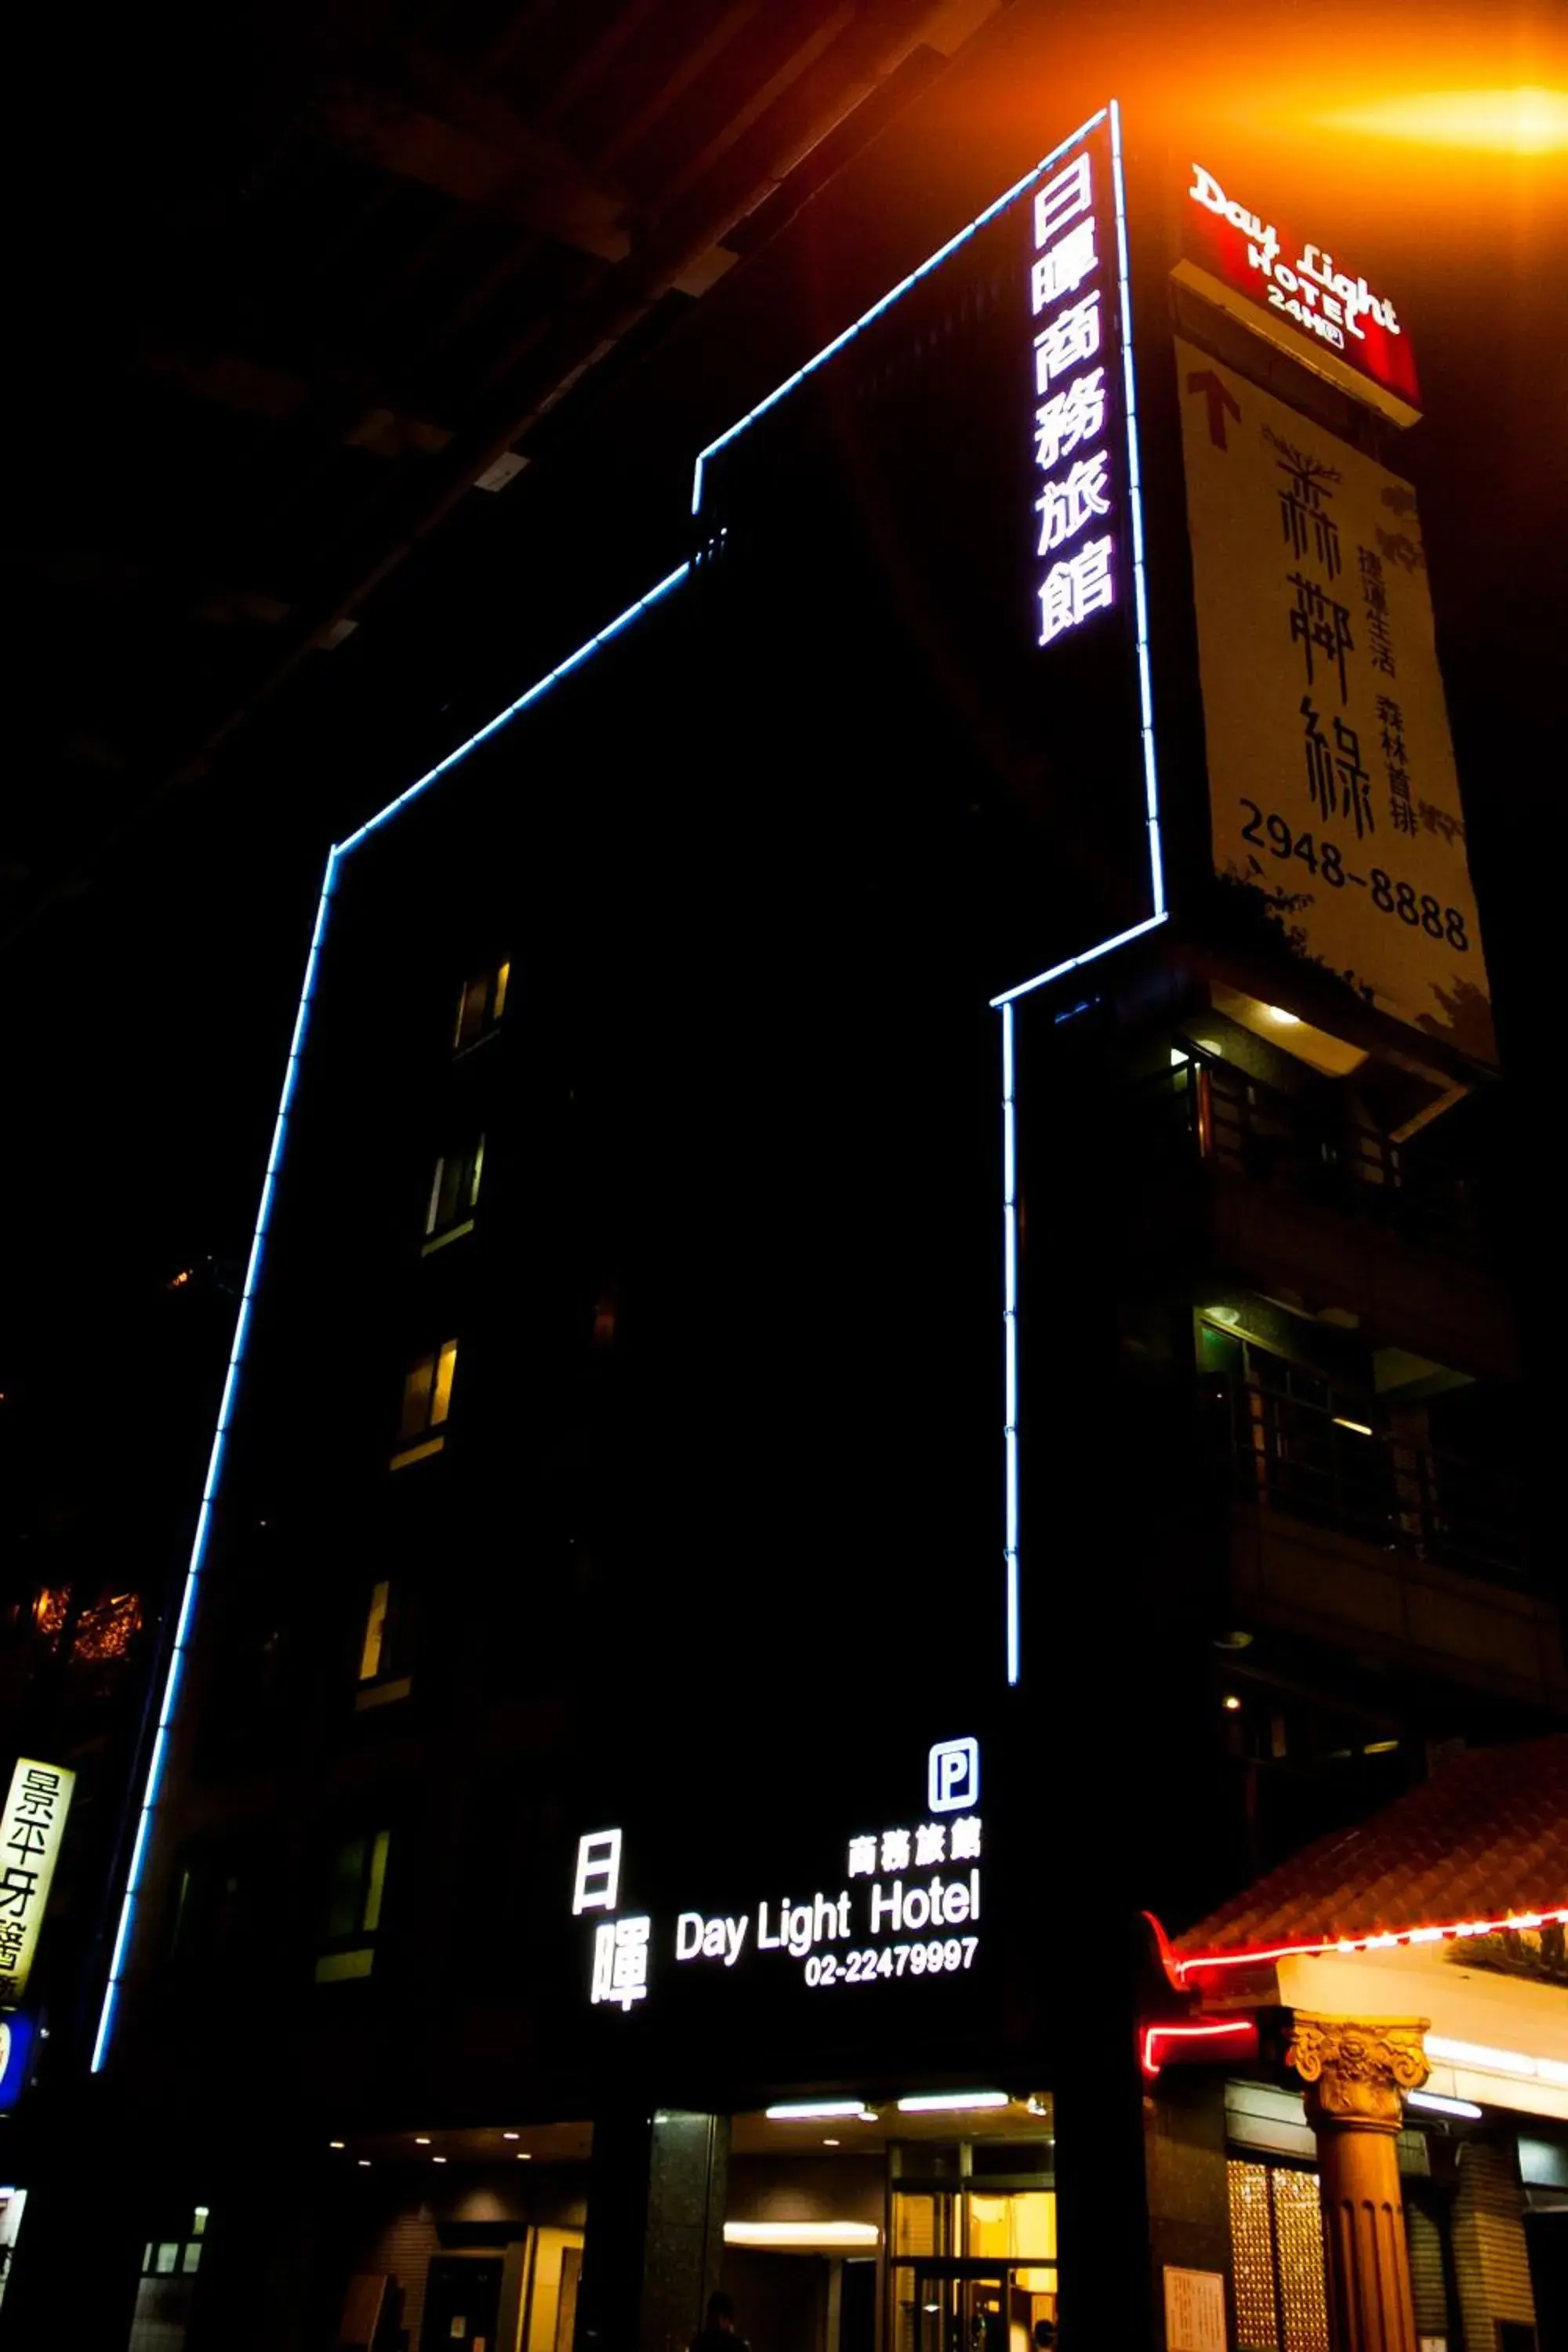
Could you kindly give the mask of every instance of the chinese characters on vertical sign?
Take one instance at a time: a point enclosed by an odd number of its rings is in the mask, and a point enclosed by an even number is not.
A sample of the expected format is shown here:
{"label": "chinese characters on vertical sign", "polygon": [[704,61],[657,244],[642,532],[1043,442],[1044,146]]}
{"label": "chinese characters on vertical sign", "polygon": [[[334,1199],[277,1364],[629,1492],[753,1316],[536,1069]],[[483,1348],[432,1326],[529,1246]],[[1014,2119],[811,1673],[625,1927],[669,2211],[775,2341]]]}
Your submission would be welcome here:
{"label": "chinese characters on vertical sign", "polygon": [[1047,646],[1118,601],[1117,529],[1121,491],[1115,453],[1115,375],[1121,331],[1116,226],[1107,212],[1111,166],[1102,142],[1087,142],[1035,193],[1031,208],[1033,253],[1029,278],[1034,362],[1037,643]]}
{"label": "chinese characters on vertical sign", "polygon": [[1258,895],[1289,950],[1329,969],[1364,1002],[1485,1060],[1496,1057],[1489,998],[1413,492],[1393,474],[1188,343],[1177,341],[1215,871]]}
{"label": "chinese characters on vertical sign", "polygon": [[[593,1936],[590,1997],[592,2004],[615,2004],[628,2012],[634,2003],[647,1998],[651,1918],[645,1916],[607,1918],[595,1924]],[[574,1916],[595,1909],[614,1913],[618,1909],[624,1833],[616,1829],[586,1834],[579,1839],[572,1908]]]}
{"label": "chinese characters on vertical sign", "polygon": [[74,1772],[23,1757],[16,1762],[0,1824],[0,2008],[13,2006],[21,1999],[32,1963],[74,1785]]}

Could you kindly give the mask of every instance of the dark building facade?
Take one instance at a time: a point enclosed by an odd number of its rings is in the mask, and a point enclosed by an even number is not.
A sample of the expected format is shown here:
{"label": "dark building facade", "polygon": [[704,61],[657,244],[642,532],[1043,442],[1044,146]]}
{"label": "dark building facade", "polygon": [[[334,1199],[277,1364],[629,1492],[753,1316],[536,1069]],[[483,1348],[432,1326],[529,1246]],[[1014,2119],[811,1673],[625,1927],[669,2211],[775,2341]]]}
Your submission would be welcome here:
{"label": "dark building facade", "polygon": [[[37,2180],[0,2336],[121,2343],[605,2351],[685,2344],[721,2284],[758,2352],[960,2352],[1070,2340],[1327,2352],[1337,2273],[1310,2231],[1268,2241],[1274,2336],[1252,2291],[1257,2244],[1225,2219],[1227,2063],[1289,2107],[1292,2078],[1256,2002],[1193,2089],[1207,2012],[1144,1915],[1184,1929],[1295,1851],[1390,1802],[1444,1753],[1551,1730],[1568,1700],[1556,1601],[1529,1552],[1510,1447],[1518,1350],[1479,1198],[1495,1067],[1413,512],[1383,460],[1415,395],[1392,307],[1321,252],[1281,330],[1210,221],[1275,262],[1275,228],[1135,151],[1109,107],[700,458],[689,561],[329,860],[201,1518],[172,1643],[79,2121],[84,2151]],[[1223,603],[1251,557],[1205,535],[1205,499],[1247,512],[1243,464],[1264,468],[1266,653]],[[1289,761],[1244,698],[1280,661]],[[1270,2213],[1316,2197],[1301,2141]]]}

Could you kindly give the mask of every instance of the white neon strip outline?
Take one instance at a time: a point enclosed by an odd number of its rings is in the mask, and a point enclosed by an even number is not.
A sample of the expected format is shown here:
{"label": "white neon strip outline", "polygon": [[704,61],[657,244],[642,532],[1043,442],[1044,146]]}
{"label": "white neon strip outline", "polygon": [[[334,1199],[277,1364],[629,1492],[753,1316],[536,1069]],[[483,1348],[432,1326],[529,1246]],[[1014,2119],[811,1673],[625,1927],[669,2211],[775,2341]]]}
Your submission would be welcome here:
{"label": "white neon strip outline", "polygon": [[705,463],[784,398],[1010,205],[1074,145],[1090,134],[1107,116],[1103,106],[1014,184],[889,291],[700,453],[694,469],[691,510],[694,517],[700,511]]}
{"label": "white neon strip outline", "polygon": [[1155,916],[1164,915],[1165,900],[1149,640],[1145,551],[1124,180],[1122,167],[1120,102],[1113,98],[1109,104],[1114,205],[1116,220],[1126,424],[1142,735],[1145,782],[1152,905]]}
{"label": "white neon strip outline", "polygon": [[150,1832],[168,1754],[171,1729],[182,1683],[198,1582],[203,1573],[214,1505],[237,1391],[237,1374],[248,1335],[252,1309],[269,1232],[273,1202],[319,971],[322,943],[342,849],[335,844],[328,855],[286,1066],[217,1419],[160,1706],[89,2071],[100,2072],[110,2039],[128,1947],[135,1916]]}
{"label": "white neon strip outline", "polygon": [[1145,549],[1120,103],[1114,99],[1083,130],[1088,132],[1109,113],[1117,246],[1137,661],[1152,914],[1139,922],[1016,985],[991,1001],[1002,1016],[1004,1134],[1005,1524],[1006,1682],[1016,1686],[1021,1674],[1018,1385],[1018,1277],[1014,1003],[1019,999],[1145,935],[1167,921],[1150,655]]}
{"label": "white neon strip outline", "polygon": [[1017,1684],[1020,1669],[1019,1517],[1016,1154],[1015,1078],[1015,1021],[1011,1003],[1002,1005],[1004,1203],[1005,1460],[1005,1562],[1006,1623],[1006,1676],[1009,1685]]}
{"label": "white neon strip outline", "polygon": [[317,982],[330,905],[342,861],[379,827],[687,577],[689,562],[679,566],[358,829],[330,850],[323,877],[216,1426],[150,1757],[90,2064],[92,2073],[101,2072],[110,2041],[140,1895],[150,1832],[159,1798],[212,1521],[213,1508],[232,1422],[291,1110]]}
{"label": "white neon strip outline", "polygon": [[689,560],[679,565],[602,629],[517,698],[338,845],[338,855],[346,856],[451,769],[629,625],[637,617],[688,577],[692,567]]}

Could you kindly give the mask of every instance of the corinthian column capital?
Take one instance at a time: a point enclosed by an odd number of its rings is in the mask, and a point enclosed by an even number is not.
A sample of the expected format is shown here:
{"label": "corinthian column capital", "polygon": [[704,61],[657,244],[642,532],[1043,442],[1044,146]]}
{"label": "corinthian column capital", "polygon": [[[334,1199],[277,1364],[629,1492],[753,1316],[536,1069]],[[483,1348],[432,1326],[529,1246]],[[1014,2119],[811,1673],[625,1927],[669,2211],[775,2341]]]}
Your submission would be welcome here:
{"label": "corinthian column capital", "polygon": [[1404,2093],[1420,2088],[1429,2073],[1422,2041],[1429,2020],[1340,2017],[1297,2011],[1287,2059],[1306,2084],[1309,2117],[1314,2123],[1396,2132],[1402,2121]]}

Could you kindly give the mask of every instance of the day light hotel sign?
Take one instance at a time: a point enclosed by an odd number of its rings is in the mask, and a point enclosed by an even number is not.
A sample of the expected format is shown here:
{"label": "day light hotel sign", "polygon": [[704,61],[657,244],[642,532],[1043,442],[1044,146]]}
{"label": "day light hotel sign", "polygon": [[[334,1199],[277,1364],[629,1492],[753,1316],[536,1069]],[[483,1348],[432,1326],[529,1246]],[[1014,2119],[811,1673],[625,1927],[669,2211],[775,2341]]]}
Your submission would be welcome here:
{"label": "day light hotel sign", "polygon": [[35,1954],[76,1777],[67,1769],[24,1757],[16,1763],[0,1825],[0,2010],[14,2006],[23,1995]]}
{"label": "day light hotel sign", "polygon": [[984,1914],[979,1745],[970,1737],[937,1742],[930,1750],[921,1815],[895,1827],[851,1831],[821,1883],[805,1895],[776,1887],[740,1908],[679,1908],[661,1918],[626,1901],[633,1866],[620,1828],[590,1832],[578,1840],[572,1897],[572,1913],[591,1922],[587,1975],[589,2003],[630,2012],[648,2000],[671,1970],[724,1974],[757,1965],[794,1972],[807,1990],[832,1990],[968,1973],[975,1962]]}
{"label": "day light hotel sign", "polygon": [[1364,272],[1319,238],[1302,237],[1241,197],[1203,163],[1194,163],[1183,209],[1183,246],[1190,259],[1184,274],[1212,281],[1200,289],[1223,300],[1226,292],[1241,298],[1240,317],[1317,371],[1375,403],[1403,425],[1416,421],[1420,396],[1408,331],[1392,295],[1370,284]]}

